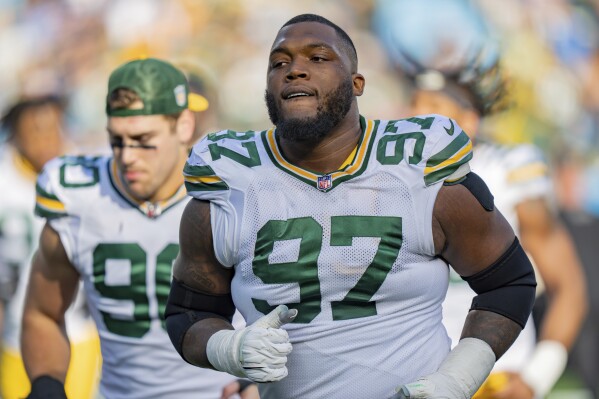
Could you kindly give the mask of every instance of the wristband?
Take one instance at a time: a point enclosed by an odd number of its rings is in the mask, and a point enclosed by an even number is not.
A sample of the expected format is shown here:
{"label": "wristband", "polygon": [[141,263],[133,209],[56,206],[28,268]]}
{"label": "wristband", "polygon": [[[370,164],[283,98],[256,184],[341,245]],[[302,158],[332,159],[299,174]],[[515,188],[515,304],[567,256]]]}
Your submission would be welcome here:
{"label": "wristband", "polygon": [[542,340],[537,345],[530,360],[521,372],[521,376],[523,380],[534,392],[536,396],[545,397],[549,392],[563,373],[567,363],[568,353],[564,345],[557,341],[549,340]]}
{"label": "wristband", "polygon": [[63,383],[57,379],[47,375],[43,375],[38,377],[34,379],[31,385],[31,389],[30,393],[27,397],[27,399],[67,399],[67,398]]}

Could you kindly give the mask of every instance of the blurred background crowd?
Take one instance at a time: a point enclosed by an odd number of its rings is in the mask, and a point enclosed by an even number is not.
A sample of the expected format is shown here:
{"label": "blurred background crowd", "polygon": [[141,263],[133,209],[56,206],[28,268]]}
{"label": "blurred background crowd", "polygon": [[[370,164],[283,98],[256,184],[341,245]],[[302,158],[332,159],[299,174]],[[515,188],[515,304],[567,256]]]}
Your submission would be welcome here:
{"label": "blurred background crowd", "polygon": [[[598,247],[593,243],[599,239],[599,0],[436,0],[418,1],[386,0],[305,0],[301,1],[233,0],[0,0],[0,111],[3,116],[2,137],[8,137],[15,126],[14,114],[25,105],[46,102],[56,105],[58,117],[48,119],[31,114],[30,120],[17,122],[44,130],[47,123],[54,124],[81,151],[109,152],[105,129],[104,105],[108,73],[124,61],[144,56],[165,58],[187,69],[193,86],[207,98],[210,107],[201,115],[203,132],[225,128],[240,130],[263,129],[270,125],[263,98],[265,86],[268,51],[280,26],[296,14],[311,12],[325,16],[344,28],[356,43],[359,59],[359,70],[366,78],[366,92],[359,100],[362,115],[375,119],[396,119],[408,116],[413,63],[463,64],[472,51],[499,56],[507,81],[506,109],[484,119],[480,134],[503,144],[530,142],[536,144],[547,158],[555,180],[556,202],[573,234],[586,270],[589,286],[599,282]],[[596,377],[585,376],[599,361],[597,326],[589,326],[591,338],[579,343],[570,374],[581,388],[586,378],[588,385],[597,384]],[[590,289],[592,305],[589,319],[597,323],[597,290]],[[439,37],[431,47],[430,36]]]}
{"label": "blurred background crowd", "polygon": [[[331,18],[348,31],[357,44],[360,60],[360,70],[368,79],[367,93],[359,100],[362,113],[368,117],[397,118],[406,115],[410,86],[403,73],[396,47],[420,57],[428,57],[439,50],[427,44],[427,35],[445,36],[448,45],[466,47],[484,30],[500,47],[503,65],[510,82],[510,106],[507,111],[485,121],[483,132],[493,132],[493,138],[501,143],[533,142],[540,146],[551,160],[564,167],[569,186],[560,199],[570,207],[580,207],[599,215],[599,43],[598,2],[594,0],[519,0],[425,1],[429,6],[413,5],[418,2],[359,0],[288,1],[246,0],[111,0],[0,0],[0,109],[5,111],[23,99],[52,95],[61,99],[65,108],[65,131],[75,142],[87,146],[105,146],[103,105],[106,79],[110,70],[124,61],[141,56],[154,56],[192,64],[201,71],[202,82],[214,97],[212,107],[218,114],[210,128],[261,129],[269,124],[263,100],[267,51],[280,25],[294,14],[310,11]],[[483,20],[463,10],[469,2],[482,12]]]}

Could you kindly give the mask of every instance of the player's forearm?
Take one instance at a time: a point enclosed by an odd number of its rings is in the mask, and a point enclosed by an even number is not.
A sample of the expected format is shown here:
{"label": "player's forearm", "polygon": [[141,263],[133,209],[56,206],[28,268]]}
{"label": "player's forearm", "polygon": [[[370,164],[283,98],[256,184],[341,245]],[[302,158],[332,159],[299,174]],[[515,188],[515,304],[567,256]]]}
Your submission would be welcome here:
{"label": "player's forearm", "polygon": [[550,232],[543,246],[534,249],[534,258],[539,268],[543,270],[560,270],[559,274],[552,274],[545,282],[549,303],[539,333],[540,340],[558,341],[568,349],[570,349],[578,334],[581,325],[587,312],[588,306],[586,285],[582,268],[572,242],[563,228],[559,227]]}
{"label": "player's forearm", "polygon": [[22,356],[28,376],[31,380],[43,375],[48,375],[53,377],[64,383],[70,359],[70,346],[64,325],[60,325],[54,320],[40,313],[28,311],[24,315],[21,337],[21,344]]}
{"label": "player's forearm", "polygon": [[489,345],[495,354],[498,360],[509,348],[518,336],[522,328],[515,322],[508,318],[493,312],[480,310],[471,310],[468,315],[462,331],[461,339],[469,337],[481,339]]}
{"label": "player's forearm", "polygon": [[586,296],[580,294],[585,290],[584,289],[577,292],[573,290],[568,292],[559,292],[550,294],[549,306],[546,313],[543,318],[539,335],[539,340],[548,340],[560,342],[565,348],[569,350],[575,341],[587,311],[586,300]]}
{"label": "player's forearm", "polygon": [[192,326],[189,329],[185,335],[182,348],[184,358],[189,362],[200,367],[214,369],[207,356],[206,349],[208,340],[215,332],[226,329],[230,330],[234,329],[232,325],[223,319],[209,318],[196,323]]}

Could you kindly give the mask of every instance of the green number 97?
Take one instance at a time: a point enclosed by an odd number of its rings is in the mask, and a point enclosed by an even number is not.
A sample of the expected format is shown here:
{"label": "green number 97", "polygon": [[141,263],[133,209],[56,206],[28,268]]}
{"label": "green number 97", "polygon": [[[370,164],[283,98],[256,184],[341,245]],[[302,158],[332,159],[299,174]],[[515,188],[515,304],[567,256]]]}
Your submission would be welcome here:
{"label": "green number 97", "polygon": [[[294,323],[310,323],[321,311],[322,297],[318,272],[318,259],[322,246],[323,227],[311,217],[269,221],[258,231],[253,266],[253,273],[267,284],[297,283],[299,287],[299,303],[287,303],[288,307],[298,309],[298,315]],[[400,217],[364,216],[333,216],[331,220],[331,246],[351,246],[353,237],[380,237],[378,249],[372,261],[356,284],[346,295],[343,300],[331,302],[333,320],[344,320],[377,315],[376,302],[371,300],[382,284],[390,271],[402,245],[402,221]],[[293,262],[270,264],[269,258],[277,241],[293,240],[300,239],[298,260]],[[279,304],[269,304],[266,300],[251,298],[256,309],[266,314]]]}

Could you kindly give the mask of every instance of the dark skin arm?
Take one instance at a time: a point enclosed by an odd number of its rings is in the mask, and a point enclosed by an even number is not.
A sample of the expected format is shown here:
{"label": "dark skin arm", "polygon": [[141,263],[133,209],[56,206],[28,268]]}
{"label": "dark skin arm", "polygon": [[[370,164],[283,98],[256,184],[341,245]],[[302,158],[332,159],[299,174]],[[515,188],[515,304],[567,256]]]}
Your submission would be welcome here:
{"label": "dark skin arm", "polygon": [[[184,284],[196,290],[209,294],[225,294],[230,293],[231,280],[233,276],[233,270],[225,268],[217,261],[214,255],[212,234],[210,220],[210,206],[209,202],[192,199],[186,207],[182,216],[180,228],[180,251],[173,268],[173,276]],[[225,320],[214,318],[210,318],[195,323],[187,332],[183,341],[183,353],[186,360],[200,367],[213,368],[207,358],[205,349],[210,336],[219,330],[235,328]]]}
{"label": "dark skin arm", "polygon": [[46,223],[41,234],[39,248],[33,257],[28,289],[26,296],[21,337],[22,356],[28,376],[32,381],[39,376],[48,375],[55,378],[64,383],[70,359],[70,346],[66,332],[65,321],[65,313],[74,299],[77,292],[79,280],[79,274],[70,262],[57,232]]}
{"label": "dark skin arm", "polygon": [[[514,241],[515,235],[509,224],[497,209],[491,212],[485,210],[467,188],[459,184],[442,187],[437,197],[433,214],[433,233],[436,253],[443,258],[463,277],[470,276],[488,267],[503,254]],[[490,345],[498,360],[511,345],[521,331],[521,326],[508,318],[493,312],[479,310],[469,311],[462,333],[461,338],[471,337],[481,339]]]}
{"label": "dark skin arm", "polygon": [[587,296],[584,275],[570,236],[551,211],[545,200],[540,199],[526,201],[520,204],[516,208],[520,226],[520,235],[524,249],[530,254],[543,281],[549,298],[549,305],[540,332],[540,340],[553,340],[561,342],[568,350],[575,340],[587,310]]}

